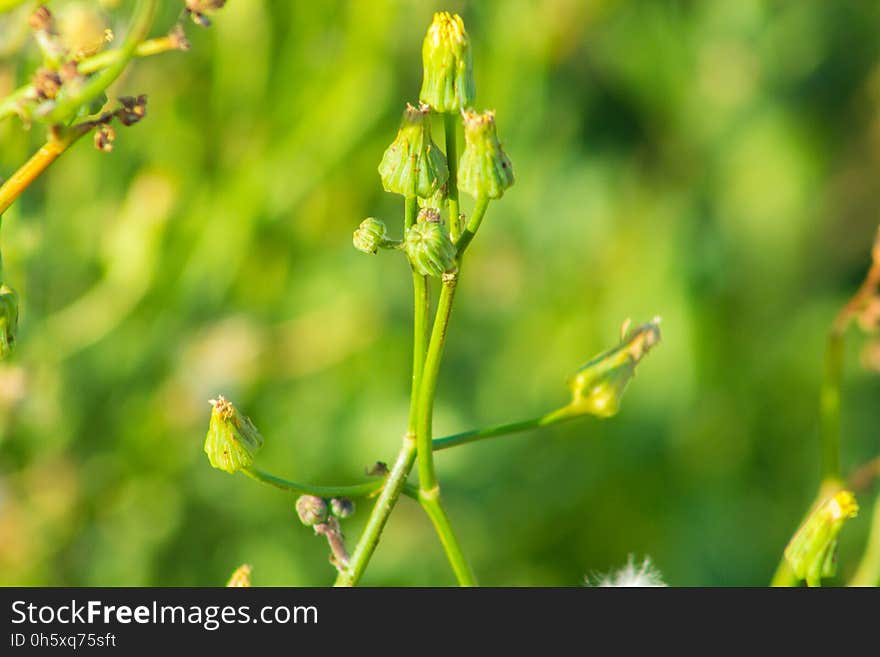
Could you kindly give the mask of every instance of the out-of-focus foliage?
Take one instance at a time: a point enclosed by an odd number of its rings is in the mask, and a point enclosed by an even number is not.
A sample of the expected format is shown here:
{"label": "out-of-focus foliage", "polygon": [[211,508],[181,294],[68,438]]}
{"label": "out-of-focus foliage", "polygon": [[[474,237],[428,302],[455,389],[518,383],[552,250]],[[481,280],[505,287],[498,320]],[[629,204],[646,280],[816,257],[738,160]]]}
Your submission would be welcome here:
{"label": "out-of-focus foliage", "polygon": [[[825,328],[865,271],[880,211],[880,3],[869,0],[523,1],[420,3],[395,1],[299,3],[231,0],[207,30],[192,32],[193,49],[135,62],[110,95],[148,93],[149,117],[121,135],[110,155],[79,143],[3,217],[4,270],[22,297],[17,353],[0,365],[0,584],[219,585],[243,561],[253,566],[254,585],[324,585],[333,581],[325,544],[297,521],[293,497],[211,468],[201,449],[214,396],[223,393],[254,421],[266,440],[256,464],[284,476],[328,484],[359,481],[366,464],[394,457],[408,413],[411,281],[400,254],[365,257],[351,247],[351,233],[366,215],[382,218],[399,238],[403,201],[383,191],[375,166],[396,132],[404,101],[416,102],[421,85],[421,40],[434,10],[461,11],[472,40],[478,109],[494,108],[505,149],[516,167],[517,183],[491,208],[469,255],[442,372],[435,427],[439,435],[543,412],[566,401],[565,378],[592,355],[616,343],[621,320],[663,316],[664,343],[644,362],[615,419],[582,421],[440,453],[436,459],[452,519],[484,585],[570,585],[647,552],[671,585],[765,585],[812,497],[818,480],[817,398]],[[401,500],[363,583],[451,585],[452,575],[427,519],[412,501]],[[855,339],[848,349],[843,415],[845,471],[877,454],[879,379],[861,368]],[[5,24],[0,49],[0,94],[6,94],[32,72],[36,53],[13,42],[18,32]],[[8,177],[39,143],[40,135],[8,119],[0,125],[0,176]],[[865,512],[842,537],[839,578],[852,574],[871,513]],[[353,540],[369,508],[363,502],[344,528]],[[155,30],[170,26],[180,9],[168,1]]]}

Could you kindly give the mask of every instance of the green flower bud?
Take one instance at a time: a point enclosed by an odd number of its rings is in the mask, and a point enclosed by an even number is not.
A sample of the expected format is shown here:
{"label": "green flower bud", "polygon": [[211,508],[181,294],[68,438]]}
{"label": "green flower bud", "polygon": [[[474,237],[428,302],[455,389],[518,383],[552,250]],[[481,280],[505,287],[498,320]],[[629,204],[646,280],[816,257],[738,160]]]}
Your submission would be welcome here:
{"label": "green flower bud", "polygon": [[854,496],[850,491],[842,490],[821,502],[810,514],[786,547],[784,555],[797,578],[806,580],[808,586],[821,586],[821,578],[833,576],[836,569],[836,558],[837,538],[846,520],[853,518],[858,514],[858,506]]}
{"label": "green flower bud", "polygon": [[253,462],[253,456],[263,445],[263,438],[249,418],[240,414],[228,400],[221,396],[211,402],[213,408],[204,448],[212,467],[231,473],[250,468]]}
{"label": "green flower bud", "polygon": [[344,519],[352,515],[355,510],[355,504],[348,498],[333,498],[330,503],[331,505],[331,511],[333,515],[340,519]]}
{"label": "green flower bud", "polygon": [[613,416],[618,412],[621,399],[627,385],[634,375],[637,364],[660,339],[659,317],[624,333],[619,345],[596,356],[577,371],[570,381],[572,399],[565,412],[572,415],[589,414],[605,418]]}
{"label": "green flower bud", "polygon": [[233,572],[226,585],[226,587],[251,587],[251,579],[252,567],[248,564],[243,564]]}
{"label": "green flower bud", "polygon": [[18,324],[18,310],[19,306],[17,293],[5,284],[0,285],[0,359],[7,357],[11,352],[15,343]]}
{"label": "green flower bud", "polygon": [[408,104],[403,116],[401,126],[394,141],[385,152],[378,169],[385,191],[400,194],[406,197],[416,196],[426,198],[432,196],[448,179],[448,169],[445,156],[431,138],[430,125],[430,108],[426,105],[421,105],[417,108]]}
{"label": "green flower bud", "polygon": [[419,221],[407,230],[405,240],[405,248],[410,261],[418,274],[438,277],[455,266],[456,250],[444,225],[434,221]]}
{"label": "green flower bud", "polygon": [[376,254],[378,250],[387,240],[387,230],[383,221],[370,217],[363,221],[354,232],[353,237],[353,244],[356,249],[366,254]]}
{"label": "green flower bud", "polygon": [[429,27],[422,47],[423,69],[423,81],[419,99],[439,112],[457,112],[472,105],[475,97],[475,85],[473,75],[473,61],[469,38],[460,15],[444,12],[434,13],[433,22]]}
{"label": "green flower bud", "polygon": [[319,497],[308,495],[302,495],[296,501],[296,512],[302,524],[309,527],[323,523],[328,519],[328,506],[325,500]]}
{"label": "green flower bud", "polygon": [[467,110],[464,115],[465,148],[460,159],[458,175],[458,188],[477,198],[497,199],[502,197],[505,190],[514,183],[514,176],[511,162],[503,150],[497,136],[494,111],[487,111],[481,114]]}

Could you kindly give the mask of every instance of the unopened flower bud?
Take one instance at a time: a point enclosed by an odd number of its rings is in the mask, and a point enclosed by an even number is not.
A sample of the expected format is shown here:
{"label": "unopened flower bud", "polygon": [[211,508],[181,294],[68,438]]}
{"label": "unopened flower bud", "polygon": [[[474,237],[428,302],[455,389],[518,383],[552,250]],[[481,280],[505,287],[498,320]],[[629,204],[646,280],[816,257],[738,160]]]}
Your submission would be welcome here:
{"label": "unopened flower bud", "polygon": [[445,272],[453,267],[455,263],[456,251],[444,224],[427,221],[422,221],[416,223],[407,230],[405,240],[405,248],[410,261],[417,273],[428,276],[439,277]]}
{"label": "unopened flower bud", "polygon": [[113,148],[113,143],[116,137],[115,131],[110,125],[101,125],[96,130],[94,134],[94,144],[97,149],[103,152],[110,152]]}
{"label": "unopened flower bud", "polygon": [[325,500],[319,497],[308,495],[302,495],[296,501],[296,511],[299,518],[303,525],[310,527],[325,522],[328,517],[328,506]]}
{"label": "unopened flower bud", "polygon": [[208,27],[212,24],[208,16],[224,7],[226,0],[185,0],[186,10],[195,24],[201,27]]}
{"label": "unopened flower bud", "polygon": [[249,418],[239,413],[229,401],[221,396],[211,402],[213,408],[204,448],[212,467],[231,473],[250,468],[255,454],[262,446],[264,439]]}
{"label": "unopened flower bud", "polygon": [[464,115],[465,148],[460,159],[458,175],[458,188],[477,198],[497,199],[502,197],[506,189],[514,184],[514,176],[511,162],[503,150],[497,135],[494,111],[479,113],[467,111]]}
{"label": "unopened flower bud", "polygon": [[248,564],[243,564],[233,572],[226,585],[226,587],[251,587],[251,579],[252,567]]}
{"label": "unopened flower bud", "polygon": [[356,249],[367,254],[376,254],[379,248],[386,242],[387,236],[387,230],[385,224],[380,220],[370,217],[362,221],[358,228],[354,231],[353,238],[353,244]]}
{"label": "unopened flower bud", "polygon": [[460,15],[445,12],[434,13],[433,22],[429,27],[422,47],[423,69],[423,81],[419,99],[439,112],[457,112],[472,105],[475,97],[475,85],[473,75],[473,61],[469,38]]}
{"label": "unopened flower bud", "polygon": [[572,399],[565,412],[574,415],[589,414],[604,418],[614,416],[619,410],[620,402],[627,385],[634,375],[637,364],[660,339],[659,317],[628,331],[624,334],[619,345],[596,356],[577,371],[570,381]]}
{"label": "unopened flower bud", "polygon": [[7,357],[11,352],[15,344],[18,322],[18,316],[19,312],[18,303],[18,296],[16,292],[4,284],[0,286],[0,359]]}
{"label": "unopened flower bud", "polygon": [[407,105],[397,136],[385,152],[378,169],[385,191],[400,194],[406,197],[430,197],[445,183],[448,176],[448,169],[445,156],[431,138],[430,123],[430,109],[426,104],[415,107]]}
{"label": "unopened flower bud", "polygon": [[355,510],[355,506],[352,500],[348,498],[333,498],[330,503],[332,514],[338,518],[344,519],[352,515]]}
{"label": "unopened flower bud", "polygon": [[836,559],[837,539],[845,522],[858,514],[858,506],[854,496],[850,491],[842,490],[821,502],[810,514],[792,538],[784,551],[784,555],[796,577],[806,580],[808,586],[821,586],[821,578],[833,576],[836,569]]}

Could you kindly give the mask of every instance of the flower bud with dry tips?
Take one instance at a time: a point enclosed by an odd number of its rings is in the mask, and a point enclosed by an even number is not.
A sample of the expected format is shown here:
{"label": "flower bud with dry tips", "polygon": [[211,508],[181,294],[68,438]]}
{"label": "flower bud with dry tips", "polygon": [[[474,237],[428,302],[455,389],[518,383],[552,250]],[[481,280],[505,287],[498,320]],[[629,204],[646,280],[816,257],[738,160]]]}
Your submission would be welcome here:
{"label": "flower bud with dry tips", "polygon": [[846,521],[857,516],[858,506],[853,493],[847,490],[841,490],[834,495],[825,499],[816,506],[792,538],[784,551],[784,555],[796,577],[805,580],[809,587],[821,586],[821,578],[833,576],[836,570],[837,540],[841,530]]}
{"label": "flower bud with dry tips", "polygon": [[216,400],[211,400],[212,413],[204,447],[206,453],[212,466],[229,473],[233,473],[252,467],[253,457],[262,446],[264,439],[249,418],[239,413],[231,403],[220,395]]}
{"label": "flower bud with dry tips", "polygon": [[378,169],[385,191],[399,194],[409,198],[416,196],[426,198],[435,194],[448,178],[448,169],[445,156],[431,138],[430,119],[430,109],[426,104],[415,107],[408,104],[404,112],[401,124],[395,139],[384,153]]}
{"label": "flower bud with dry tips", "polygon": [[353,232],[353,245],[357,250],[367,254],[376,254],[381,247],[387,242],[387,229],[383,221],[370,217],[362,221],[358,228]]}
{"label": "flower bud with dry tips", "polygon": [[437,112],[451,112],[456,113],[471,106],[475,97],[475,86],[473,74],[473,60],[470,41],[460,15],[445,12],[434,13],[433,22],[429,27],[423,43],[422,53],[423,65],[423,80],[420,96],[420,101],[429,105]]}
{"label": "flower bud with dry tips", "polygon": [[506,189],[514,184],[514,177],[512,163],[505,153],[497,136],[495,113],[491,111],[480,113],[469,111],[464,113],[465,148],[459,163],[458,182],[459,188],[475,198],[500,199]]}
{"label": "flower bud with dry tips", "polygon": [[438,222],[422,220],[416,223],[407,230],[405,238],[405,248],[410,261],[416,272],[422,275],[438,277],[455,266],[456,250],[444,225]]}
{"label": "flower bud with dry tips", "polygon": [[611,417],[618,412],[624,391],[635,373],[636,366],[652,347],[660,341],[659,317],[651,321],[624,332],[619,345],[596,356],[577,371],[570,381],[572,400],[565,410],[566,415],[578,415],[589,414],[604,418]]}

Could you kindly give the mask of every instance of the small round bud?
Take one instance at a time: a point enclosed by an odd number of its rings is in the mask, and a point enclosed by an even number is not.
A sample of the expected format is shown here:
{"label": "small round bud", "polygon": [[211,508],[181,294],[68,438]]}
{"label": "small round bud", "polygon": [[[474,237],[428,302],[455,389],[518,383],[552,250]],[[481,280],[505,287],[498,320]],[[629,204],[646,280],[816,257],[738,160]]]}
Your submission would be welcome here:
{"label": "small round bud", "polygon": [[497,136],[494,111],[479,113],[467,111],[464,115],[465,148],[460,159],[458,177],[459,188],[476,198],[498,199],[502,197],[505,190],[514,183],[514,176],[511,162],[504,152]]}
{"label": "small round bud", "polygon": [[845,522],[858,514],[858,506],[854,496],[850,491],[842,490],[820,503],[810,514],[786,547],[784,554],[796,577],[806,580],[808,586],[820,586],[822,577],[832,577],[836,570],[837,539]]}
{"label": "small round bud", "polygon": [[455,264],[456,250],[444,225],[440,223],[424,221],[415,224],[407,230],[405,240],[405,248],[410,261],[417,273],[438,278],[446,271],[452,268]]}
{"label": "small round bud", "polygon": [[619,345],[596,356],[577,371],[570,381],[572,399],[565,412],[575,415],[589,414],[605,418],[613,416],[618,412],[623,394],[629,382],[634,375],[637,364],[660,339],[659,317],[651,321],[626,332]]}
{"label": "small round bud", "polygon": [[302,495],[296,501],[296,511],[299,518],[303,525],[310,527],[323,523],[328,519],[328,506],[325,500],[319,497],[308,495]]}
{"label": "small round bud", "polygon": [[380,220],[370,217],[362,221],[358,228],[354,231],[353,238],[353,244],[356,249],[367,254],[376,254],[378,250],[386,240],[387,236],[387,230],[385,224]]}
{"label": "small round bud", "polygon": [[94,134],[94,144],[97,149],[103,152],[110,152],[113,148],[113,143],[116,137],[115,131],[110,125],[101,125],[96,130]]}
{"label": "small round bud", "polygon": [[385,191],[399,194],[407,197],[431,197],[448,179],[448,169],[445,156],[436,144],[432,141],[430,129],[430,109],[426,104],[415,107],[408,104],[404,113],[400,128],[395,139],[385,152],[378,169]]}
{"label": "small round bud", "polygon": [[229,401],[221,396],[210,402],[213,407],[204,449],[212,466],[229,473],[234,473],[251,467],[255,453],[262,447],[263,438],[250,419],[239,413]]}
{"label": "small round bud", "polygon": [[17,293],[5,284],[0,285],[0,359],[6,358],[12,351],[15,343],[18,324],[19,305]]}
{"label": "small round bud", "polygon": [[473,72],[472,52],[469,39],[460,15],[445,12],[434,13],[433,22],[429,27],[422,48],[423,70],[423,81],[419,99],[439,112],[457,112],[472,105],[475,97],[475,87]]}
{"label": "small round bud", "polygon": [[355,506],[352,500],[348,498],[333,498],[331,501],[331,511],[333,515],[340,519],[344,519],[352,515],[355,510]]}

